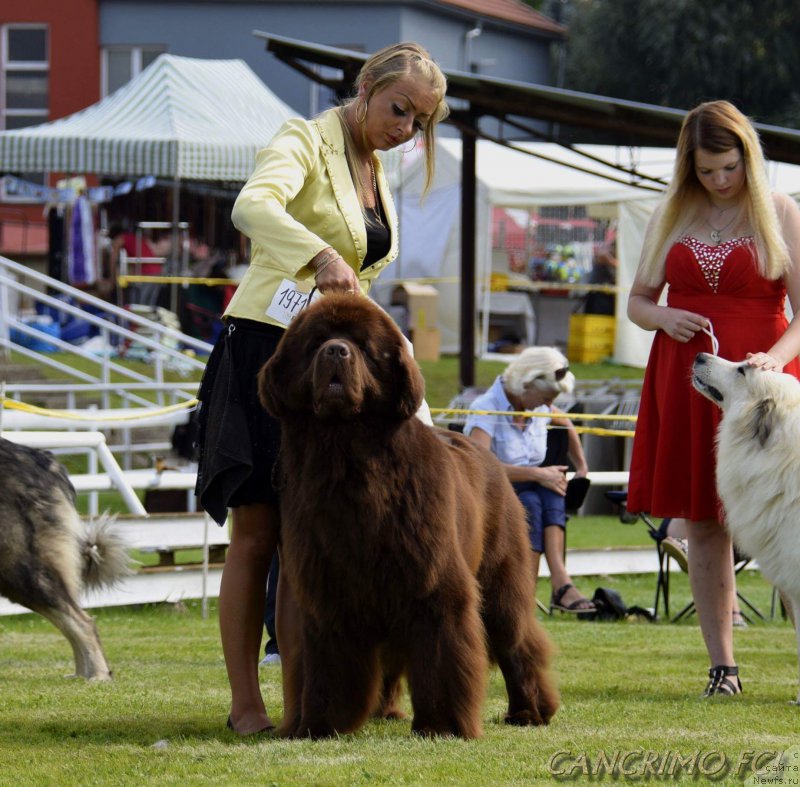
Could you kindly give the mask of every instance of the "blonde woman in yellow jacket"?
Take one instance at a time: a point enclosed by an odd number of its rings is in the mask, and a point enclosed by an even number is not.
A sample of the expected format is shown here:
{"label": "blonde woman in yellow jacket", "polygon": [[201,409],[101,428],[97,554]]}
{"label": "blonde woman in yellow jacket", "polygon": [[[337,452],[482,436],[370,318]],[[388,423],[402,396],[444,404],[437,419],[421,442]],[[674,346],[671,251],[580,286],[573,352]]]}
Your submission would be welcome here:
{"label": "blonde woman in yellow jacket", "polygon": [[276,547],[279,527],[278,492],[269,484],[280,441],[279,425],[259,406],[255,375],[273,352],[285,328],[314,292],[368,292],[373,279],[398,255],[397,216],[376,150],[386,151],[423,136],[428,187],[433,179],[434,128],[447,114],[445,76],[423,48],[409,42],[383,48],[366,60],[356,80],[356,96],[350,101],[311,120],[294,119],[287,122],[258,157],[255,169],[233,206],[232,222],[251,240],[251,263],[224,315],[227,327],[211,354],[200,389],[198,495],[201,506],[220,524],[226,523],[228,509],[232,510],[231,540],[223,573],[219,604],[221,639],[232,695],[227,727],[242,736],[267,731],[274,727],[264,707],[259,685],[258,666],[268,569]]}

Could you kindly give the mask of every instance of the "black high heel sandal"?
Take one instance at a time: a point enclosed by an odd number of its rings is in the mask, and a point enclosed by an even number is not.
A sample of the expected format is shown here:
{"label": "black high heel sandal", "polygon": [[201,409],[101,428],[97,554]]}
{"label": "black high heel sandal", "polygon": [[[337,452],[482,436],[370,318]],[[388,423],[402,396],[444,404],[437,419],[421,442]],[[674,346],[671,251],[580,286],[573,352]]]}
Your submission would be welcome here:
{"label": "black high heel sandal", "polygon": [[[738,676],[738,666],[731,666],[719,665],[709,669],[709,681],[702,697],[707,698],[713,696],[730,696],[741,694],[743,690],[741,682]],[[735,682],[728,679],[729,678],[734,678]]]}

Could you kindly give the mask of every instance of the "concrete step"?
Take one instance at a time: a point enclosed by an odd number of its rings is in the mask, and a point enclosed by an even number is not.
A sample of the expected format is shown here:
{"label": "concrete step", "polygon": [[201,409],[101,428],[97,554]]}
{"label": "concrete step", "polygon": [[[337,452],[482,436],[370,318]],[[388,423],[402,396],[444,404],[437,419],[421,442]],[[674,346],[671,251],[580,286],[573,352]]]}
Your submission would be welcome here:
{"label": "concrete step", "polygon": [[46,382],[46,376],[40,368],[33,364],[27,363],[17,363],[0,360],[0,380],[10,384]]}

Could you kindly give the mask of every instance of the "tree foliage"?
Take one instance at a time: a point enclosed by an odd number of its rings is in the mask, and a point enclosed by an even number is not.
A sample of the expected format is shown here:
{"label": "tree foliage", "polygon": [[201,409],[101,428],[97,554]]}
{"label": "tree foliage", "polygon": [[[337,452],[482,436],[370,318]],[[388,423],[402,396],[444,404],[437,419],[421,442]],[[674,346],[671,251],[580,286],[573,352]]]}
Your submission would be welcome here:
{"label": "tree foliage", "polygon": [[754,4],[733,0],[570,0],[552,0],[541,5],[546,14],[553,2],[561,4],[570,30],[567,52],[565,87],[629,100],[687,109],[702,101],[722,98],[730,100],[756,121],[800,128],[800,4],[795,0],[760,0]]}

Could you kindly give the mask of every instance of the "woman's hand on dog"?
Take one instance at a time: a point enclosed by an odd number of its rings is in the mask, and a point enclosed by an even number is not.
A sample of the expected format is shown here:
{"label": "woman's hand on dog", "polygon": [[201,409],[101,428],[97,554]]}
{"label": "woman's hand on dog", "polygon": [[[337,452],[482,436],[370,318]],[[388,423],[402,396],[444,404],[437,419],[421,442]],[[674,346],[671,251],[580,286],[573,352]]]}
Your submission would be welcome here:
{"label": "woman's hand on dog", "polygon": [[311,267],[316,271],[314,278],[317,289],[322,293],[333,292],[350,293],[357,294],[360,290],[358,278],[352,268],[344,261],[340,255],[331,249],[327,249],[315,257],[311,262]]}
{"label": "woman's hand on dog", "polygon": [[783,365],[768,353],[760,352],[756,353],[746,353],[746,359],[749,365],[767,371],[772,371],[781,372],[783,369]]}

